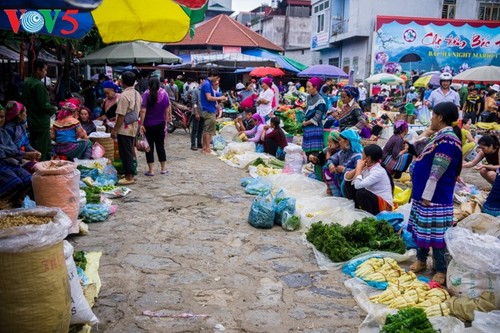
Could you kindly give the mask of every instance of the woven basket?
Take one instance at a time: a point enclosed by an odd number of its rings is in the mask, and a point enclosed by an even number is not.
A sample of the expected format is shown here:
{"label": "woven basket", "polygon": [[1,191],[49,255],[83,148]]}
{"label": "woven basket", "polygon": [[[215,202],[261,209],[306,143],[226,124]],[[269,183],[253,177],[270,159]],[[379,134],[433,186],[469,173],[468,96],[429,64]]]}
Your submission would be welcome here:
{"label": "woven basket", "polygon": [[93,137],[89,138],[93,143],[97,142],[102,145],[105,150],[105,155],[103,156],[112,161],[114,160],[114,140],[111,138],[91,138]]}
{"label": "woven basket", "polygon": [[365,147],[372,144],[377,144],[378,140],[369,140],[361,139],[361,143],[363,147]]}

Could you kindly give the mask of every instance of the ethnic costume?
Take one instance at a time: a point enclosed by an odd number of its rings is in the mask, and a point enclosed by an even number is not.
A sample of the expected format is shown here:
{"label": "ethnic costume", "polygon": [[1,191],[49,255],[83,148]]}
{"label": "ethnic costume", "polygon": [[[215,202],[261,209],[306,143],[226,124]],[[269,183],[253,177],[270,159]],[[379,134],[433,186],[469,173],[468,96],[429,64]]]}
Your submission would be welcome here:
{"label": "ethnic costume", "polygon": [[500,216],[500,169],[497,169],[496,177],[491,190],[484,204],[481,212],[489,214],[493,216]]}
{"label": "ethnic costume", "polygon": [[319,152],[323,150],[324,146],[322,119],[326,111],[326,105],[322,96],[318,92],[313,96],[309,95],[307,99],[307,109],[305,113],[304,121],[309,121],[312,123],[304,127],[302,148],[306,154],[314,152]]}
{"label": "ethnic costume", "polygon": [[[412,208],[410,214],[408,229],[412,233],[418,247],[425,249],[445,249],[444,232],[453,225],[453,195],[456,179],[458,175],[459,166],[462,162],[461,143],[454,133],[452,127],[446,127],[435,134],[411,167],[413,189],[412,196]],[[431,202],[429,206],[423,205],[423,196]]]}
{"label": "ethnic costume", "polygon": [[31,175],[21,167],[21,161],[24,153],[20,151],[5,129],[0,128],[0,199],[16,193],[22,193],[31,187]]}
{"label": "ethnic costume", "polygon": [[56,121],[52,128],[54,138],[56,143],[54,147],[55,153],[58,155],[67,157],[68,160],[72,160],[76,158],[81,159],[90,159],[91,155],[91,142],[88,140],[77,140],[81,135],[80,133],[84,131],[79,121],[71,116]]}

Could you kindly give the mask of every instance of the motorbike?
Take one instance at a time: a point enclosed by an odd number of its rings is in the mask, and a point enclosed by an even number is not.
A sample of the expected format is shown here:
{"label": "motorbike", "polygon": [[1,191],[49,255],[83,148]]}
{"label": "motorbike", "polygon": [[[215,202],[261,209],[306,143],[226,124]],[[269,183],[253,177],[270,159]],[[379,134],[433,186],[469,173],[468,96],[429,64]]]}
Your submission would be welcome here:
{"label": "motorbike", "polygon": [[171,121],[167,125],[167,132],[172,133],[178,128],[184,129],[186,133],[189,133],[192,119],[192,113],[190,108],[177,102],[173,101],[172,104],[172,117]]}

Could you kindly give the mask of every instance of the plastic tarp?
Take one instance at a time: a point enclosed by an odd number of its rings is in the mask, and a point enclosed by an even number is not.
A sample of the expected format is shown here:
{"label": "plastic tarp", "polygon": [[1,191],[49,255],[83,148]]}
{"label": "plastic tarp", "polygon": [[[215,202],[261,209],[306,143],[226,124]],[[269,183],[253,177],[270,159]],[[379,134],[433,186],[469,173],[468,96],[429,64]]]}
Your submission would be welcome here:
{"label": "plastic tarp", "polygon": [[275,53],[264,50],[264,49],[257,48],[255,49],[245,50],[241,53],[245,54],[263,58],[268,59],[274,60],[282,69],[287,71],[297,73],[307,68],[308,67],[304,65],[285,56]]}

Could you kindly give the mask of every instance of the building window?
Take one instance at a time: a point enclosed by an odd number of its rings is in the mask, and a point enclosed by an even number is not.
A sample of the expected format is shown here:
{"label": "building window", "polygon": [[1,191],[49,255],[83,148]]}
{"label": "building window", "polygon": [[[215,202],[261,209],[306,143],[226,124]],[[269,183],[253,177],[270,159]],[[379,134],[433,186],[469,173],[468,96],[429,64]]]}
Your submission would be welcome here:
{"label": "building window", "polygon": [[339,63],[340,61],[338,57],[334,58],[329,58],[328,63],[330,64],[328,65],[332,65],[338,67],[339,67]]}
{"label": "building window", "polygon": [[359,61],[359,57],[358,56],[354,56],[353,58],[352,65],[352,70],[353,68],[354,72],[357,72],[358,71],[359,63],[358,65]]}
{"label": "building window", "polygon": [[500,20],[500,4],[486,3],[481,3],[479,9],[479,15],[478,20],[496,21]]}
{"label": "building window", "polygon": [[456,4],[456,0],[444,0],[442,12],[442,18],[447,19],[453,19],[455,16]]}
{"label": "building window", "polygon": [[317,16],[317,33],[323,32],[325,27],[324,23],[325,15],[324,13]]}
{"label": "building window", "polygon": [[343,60],[343,65],[342,63],[343,69],[343,70],[345,73],[349,73],[350,71],[350,58],[348,57],[344,57]]}

